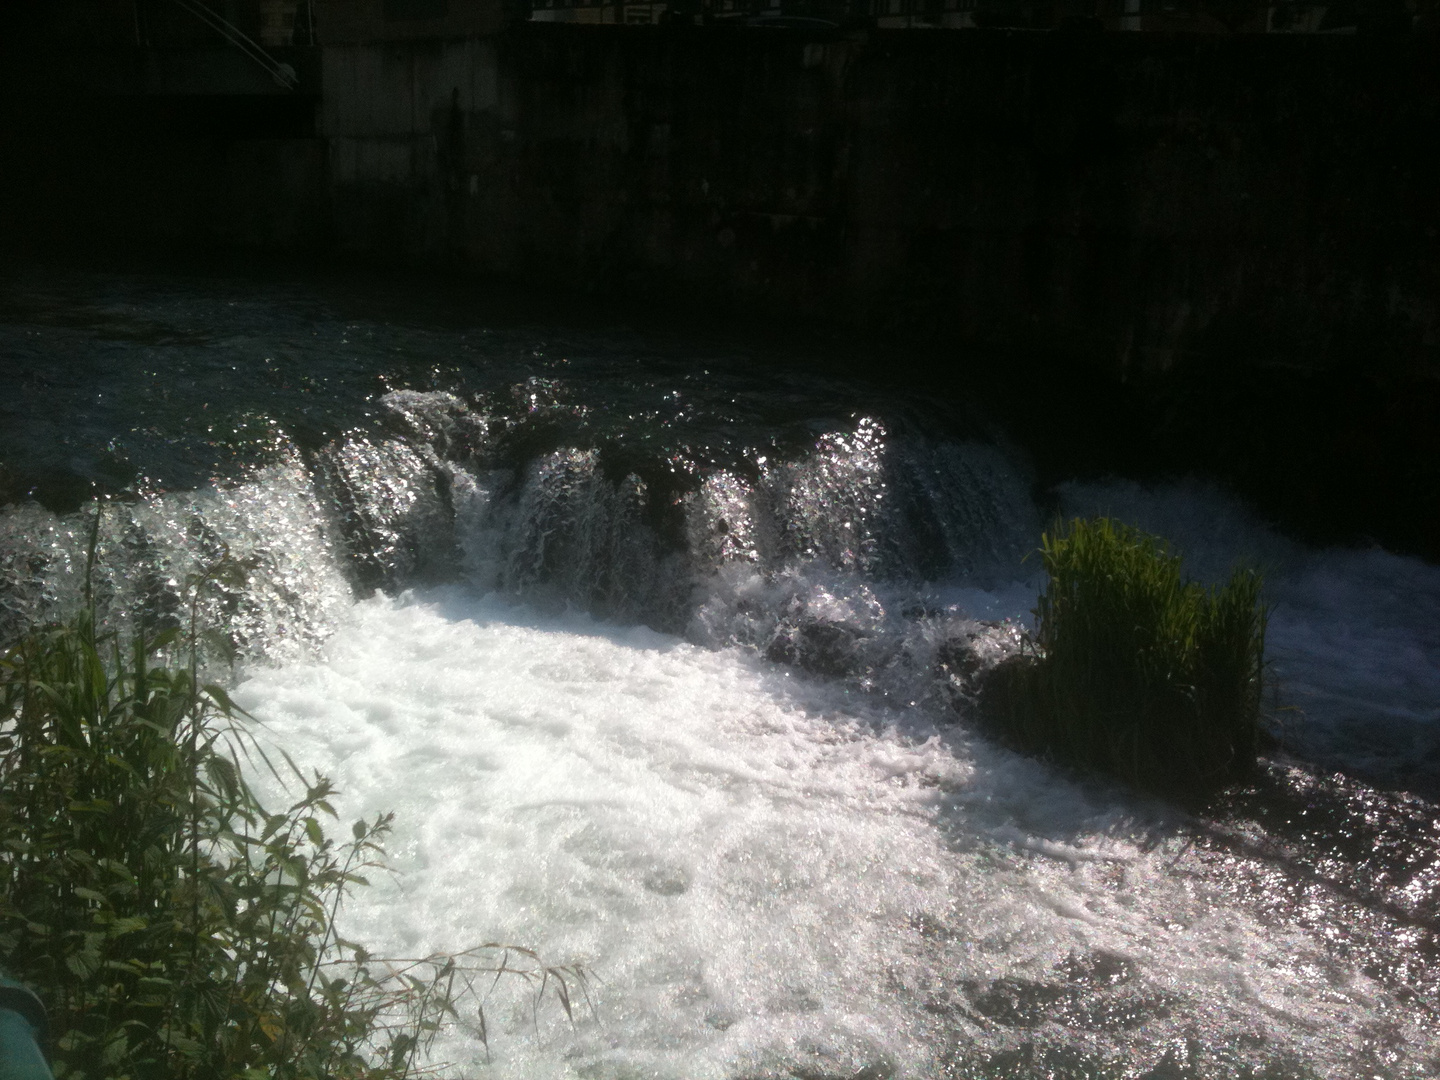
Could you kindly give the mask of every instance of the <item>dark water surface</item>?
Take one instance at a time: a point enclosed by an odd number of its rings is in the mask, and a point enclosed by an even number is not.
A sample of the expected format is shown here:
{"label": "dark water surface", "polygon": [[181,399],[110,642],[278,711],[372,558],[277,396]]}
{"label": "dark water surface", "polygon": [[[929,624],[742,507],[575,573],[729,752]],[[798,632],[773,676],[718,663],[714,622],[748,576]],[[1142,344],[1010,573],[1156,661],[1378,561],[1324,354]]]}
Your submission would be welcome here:
{"label": "dark water surface", "polygon": [[732,459],[799,426],[832,425],[862,409],[919,414],[932,423],[953,423],[963,410],[914,386],[896,390],[894,378],[833,380],[823,373],[857,366],[854,349],[776,345],[775,335],[690,334],[680,339],[674,323],[655,323],[640,333],[604,311],[524,294],[487,295],[444,281],[398,282],[361,276],[281,284],[244,278],[47,273],[7,282],[0,296],[0,355],[9,390],[0,409],[0,460],[7,471],[7,498],[33,497],[69,509],[84,492],[112,493],[134,487],[189,488],[266,457],[276,426],[302,447],[314,450],[347,429],[374,426],[376,396],[391,388],[457,391],[530,412],[568,410],[588,438]]}

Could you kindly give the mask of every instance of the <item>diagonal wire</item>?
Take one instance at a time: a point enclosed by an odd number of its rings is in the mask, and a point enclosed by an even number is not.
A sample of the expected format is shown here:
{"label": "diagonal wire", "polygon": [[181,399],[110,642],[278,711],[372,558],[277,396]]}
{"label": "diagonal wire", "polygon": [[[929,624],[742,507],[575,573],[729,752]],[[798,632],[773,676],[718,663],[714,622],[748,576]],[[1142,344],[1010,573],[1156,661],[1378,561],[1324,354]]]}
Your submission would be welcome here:
{"label": "diagonal wire", "polygon": [[252,39],[217,13],[197,0],[173,0],[176,4],[204,22],[266,70],[278,84],[287,89],[295,89],[298,85],[298,78],[290,65],[279,62]]}

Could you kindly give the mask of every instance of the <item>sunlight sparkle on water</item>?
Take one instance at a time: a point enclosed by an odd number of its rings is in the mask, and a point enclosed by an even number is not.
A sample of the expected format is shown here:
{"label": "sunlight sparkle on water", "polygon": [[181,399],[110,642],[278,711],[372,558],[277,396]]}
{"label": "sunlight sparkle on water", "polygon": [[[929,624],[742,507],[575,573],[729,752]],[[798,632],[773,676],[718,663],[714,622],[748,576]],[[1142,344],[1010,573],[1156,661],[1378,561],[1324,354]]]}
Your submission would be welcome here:
{"label": "sunlight sparkle on water", "polygon": [[[1178,844],[1145,851],[1165,823],[1158,810],[1111,801],[953,728],[938,734],[927,717],[864,707],[835,684],[806,682],[733,651],[708,651],[646,630],[618,629],[579,619],[552,621],[451,590],[362,602],[315,662],[255,670],[236,697],[295,758],[334,777],[344,791],[342,818],[394,808],[400,818],[391,858],[400,875],[358,895],[344,915],[348,934],[404,956],[498,940],[534,946],[551,962],[581,962],[600,976],[595,1011],[569,1026],[552,1002],[533,1015],[527,998],[502,986],[489,1004],[494,1076],[780,1077],[808,1067],[818,1075],[934,1076],[950,1044],[989,1045],[1002,1035],[964,1010],[940,1008],[964,986],[1004,978],[1045,982],[1073,956],[1118,955],[1138,973],[1117,1006],[1138,1009],[1148,1036],[1131,1050],[1143,1060],[1169,1024],[1222,1036],[1239,1028],[1306,1044],[1319,1059],[1342,1051],[1352,1010],[1375,1007],[1381,996],[1360,976],[1318,986],[1295,962],[1318,951],[1302,934],[1260,926],[1170,871]],[[456,1030],[440,1052],[469,1068],[484,1060],[474,1034]]]}

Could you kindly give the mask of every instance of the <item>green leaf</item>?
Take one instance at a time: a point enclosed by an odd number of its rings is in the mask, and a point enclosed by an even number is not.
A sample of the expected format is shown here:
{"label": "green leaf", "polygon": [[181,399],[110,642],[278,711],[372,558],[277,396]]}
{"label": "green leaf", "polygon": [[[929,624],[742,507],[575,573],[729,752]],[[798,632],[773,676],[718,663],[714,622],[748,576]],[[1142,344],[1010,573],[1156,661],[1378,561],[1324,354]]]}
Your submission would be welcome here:
{"label": "green leaf", "polygon": [[87,980],[100,968],[101,960],[99,954],[86,950],[69,954],[65,958],[65,964],[68,970],[78,978],[82,980]]}
{"label": "green leaf", "polygon": [[226,690],[217,684],[206,684],[203,688],[204,693],[209,697],[227,714],[238,714],[244,716],[249,716],[234,703]]}
{"label": "green leaf", "polygon": [[165,648],[179,640],[181,635],[179,627],[173,627],[163,631],[148,642],[146,653],[153,654]]}
{"label": "green leaf", "polygon": [[112,1067],[126,1056],[129,1049],[129,1044],[122,1029],[114,1035],[106,1044],[101,1055],[102,1064]]}

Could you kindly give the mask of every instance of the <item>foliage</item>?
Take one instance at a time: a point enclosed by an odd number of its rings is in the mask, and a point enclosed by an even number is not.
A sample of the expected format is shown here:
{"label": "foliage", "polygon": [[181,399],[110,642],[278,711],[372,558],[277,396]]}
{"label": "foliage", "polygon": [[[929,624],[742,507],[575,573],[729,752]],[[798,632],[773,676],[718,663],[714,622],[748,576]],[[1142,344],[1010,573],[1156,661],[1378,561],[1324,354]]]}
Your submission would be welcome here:
{"label": "foliage", "polygon": [[1030,654],[998,670],[987,695],[986,716],[1020,748],[1095,769],[1164,795],[1197,795],[1242,774],[1252,766],[1258,750],[1266,611],[1260,600],[1261,580],[1253,571],[1236,570],[1224,587],[1212,588],[1182,580],[1181,561],[1162,540],[1103,517],[1059,526],[1043,537],[1042,552],[1049,581],[1036,609],[1036,633]]}
{"label": "foliage", "polygon": [[[38,991],[49,1012],[56,1077],[330,1078],[414,1076],[428,1044],[481,973],[516,975],[555,992],[569,1015],[571,985],[586,990],[586,972],[574,967],[544,967],[528,949],[506,949],[497,967],[486,959],[502,949],[491,944],[461,955],[382,961],[335,935],[339,901],[381,859],[391,815],[354,823],[349,841],[337,843],[324,834],[334,788],[324,777],[301,778],[305,794],[278,814],[263,807],[240,773],[240,752],[259,753],[239,722],[244,717],[220,686],[201,684],[193,645],[187,666],[172,659],[186,647],[177,628],[127,641],[95,632],[93,610],[69,623],[30,631],[0,657],[0,966]],[[485,1040],[484,1012],[477,1007],[477,1036]]]}

